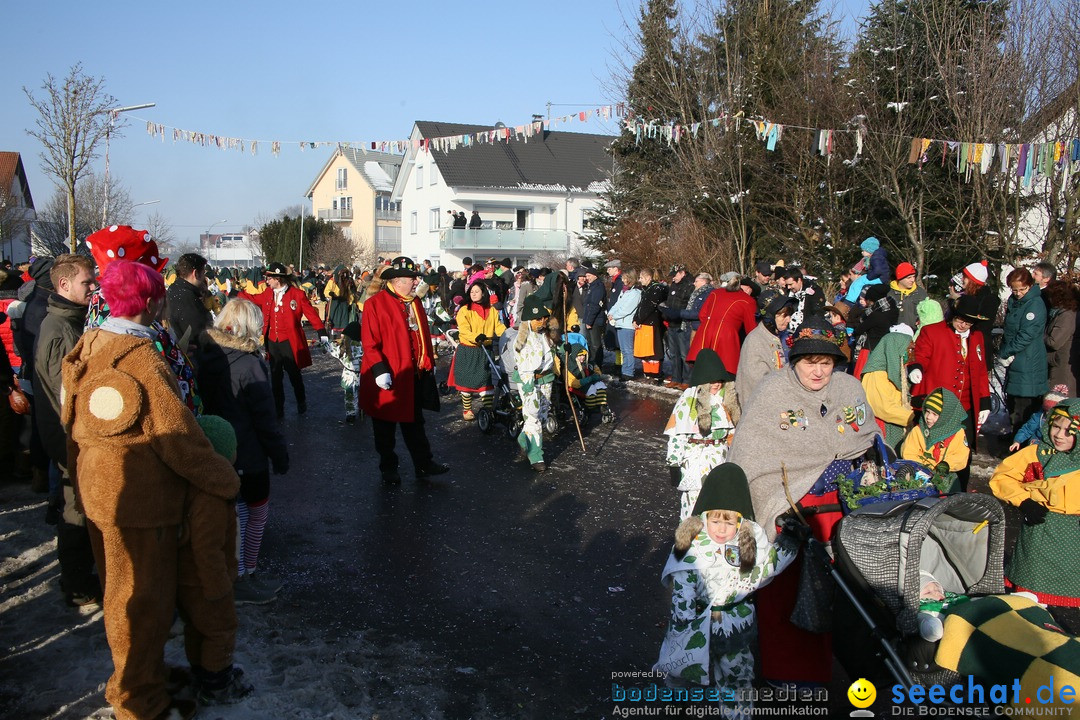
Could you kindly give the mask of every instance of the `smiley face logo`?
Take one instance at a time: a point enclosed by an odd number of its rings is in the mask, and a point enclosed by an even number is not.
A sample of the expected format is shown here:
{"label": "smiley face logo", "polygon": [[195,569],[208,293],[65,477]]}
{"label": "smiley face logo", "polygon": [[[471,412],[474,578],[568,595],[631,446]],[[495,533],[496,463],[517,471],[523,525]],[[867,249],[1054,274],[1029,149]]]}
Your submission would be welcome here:
{"label": "smiley face logo", "polygon": [[854,707],[864,709],[872,705],[876,698],[876,688],[871,682],[864,678],[858,678],[849,688],[847,694],[849,700]]}

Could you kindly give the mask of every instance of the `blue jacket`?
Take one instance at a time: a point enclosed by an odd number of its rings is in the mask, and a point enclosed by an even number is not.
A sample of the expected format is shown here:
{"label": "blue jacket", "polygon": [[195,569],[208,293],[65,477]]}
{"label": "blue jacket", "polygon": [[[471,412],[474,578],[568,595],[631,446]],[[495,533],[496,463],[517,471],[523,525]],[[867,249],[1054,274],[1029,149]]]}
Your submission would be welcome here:
{"label": "blue jacket", "polygon": [[634,287],[624,289],[608,312],[611,318],[612,326],[618,329],[634,329],[634,316],[641,298],[641,289],[635,285]]}
{"label": "blue jacket", "polygon": [[707,299],[716,288],[707,285],[703,287],[702,291],[696,295],[692,294],[687,307],[678,313],[678,318],[684,321],[683,330],[687,329],[688,324],[690,329],[696,330],[700,325],[700,310]]}
{"label": "blue jacket", "polygon": [[891,272],[886,251],[883,247],[880,247],[872,253],[868,259],[866,276],[869,281],[878,280],[887,284],[891,278]]}
{"label": "blue jacket", "polygon": [[600,325],[606,325],[606,289],[602,281],[598,278],[586,286],[583,298],[583,310],[581,320],[583,325],[587,326]]}
{"label": "blue jacket", "polygon": [[1044,418],[1044,412],[1040,409],[1038,412],[1034,413],[1014,435],[1013,441],[1022,445],[1027,444],[1030,440],[1034,445],[1042,440],[1041,429],[1041,425]]}

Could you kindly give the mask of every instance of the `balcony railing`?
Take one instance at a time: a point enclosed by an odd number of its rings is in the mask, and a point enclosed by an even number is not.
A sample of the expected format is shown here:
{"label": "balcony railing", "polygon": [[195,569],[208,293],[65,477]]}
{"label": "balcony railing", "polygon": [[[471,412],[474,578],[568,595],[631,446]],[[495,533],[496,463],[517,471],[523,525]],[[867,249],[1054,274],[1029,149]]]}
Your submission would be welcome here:
{"label": "balcony railing", "polygon": [[401,210],[392,210],[376,209],[375,214],[376,220],[380,220],[401,221]]}
{"label": "balcony railing", "polygon": [[353,216],[353,212],[352,209],[318,209],[318,219],[323,220],[328,220],[332,221],[339,220],[352,220]]}
{"label": "balcony railing", "polygon": [[444,229],[442,233],[440,244],[442,249],[450,250],[461,249],[475,250],[480,249],[487,250],[566,251],[569,246],[570,236],[567,232],[558,230],[455,229]]}
{"label": "balcony railing", "polygon": [[375,245],[376,252],[381,253],[387,253],[391,252],[396,253],[401,253],[402,246],[401,239],[380,239],[376,240]]}

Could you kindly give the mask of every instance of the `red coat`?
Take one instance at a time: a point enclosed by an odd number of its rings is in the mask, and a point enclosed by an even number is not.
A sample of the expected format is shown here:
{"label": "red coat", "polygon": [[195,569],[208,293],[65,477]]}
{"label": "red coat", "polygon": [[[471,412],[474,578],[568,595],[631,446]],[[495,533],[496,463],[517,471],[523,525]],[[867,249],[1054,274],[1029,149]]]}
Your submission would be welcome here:
{"label": "red coat", "polygon": [[986,364],[986,351],[982,335],[979,331],[971,330],[968,340],[968,352],[966,358],[962,355],[960,338],[946,321],[923,326],[915,343],[909,365],[919,365],[923,372],[922,383],[912,386],[911,396],[924,396],[939,387],[947,388],[957,395],[962,405],[969,413],[989,408],[989,382]]}
{"label": "red coat", "polygon": [[307,339],[301,324],[301,317],[306,317],[313,329],[320,333],[324,332],[324,325],[317,312],[310,303],[305,293],[298,288],[291,286],[286,289],[279,306],[275,306],[273,290],[269,288],[257,294],[239,293],[239,297],[249,300],[259,306],[263,313],[263,334],[268,341],[277,342],[287,341],[291,345],[295,361],[299,369],[312,365]]}
{"label": "red coat", "polygon": [[[416,381],[418,369],[433,370],[434,358],[428,323],[420,300],[414,297],[406,306],[400,297],[387,288],[377,293],[365,302],[361,325],[361,338],[364,351],[359,382],[359,403],[364,412],[371,417],[392,422],[414,422]],[[407,311],[413,313],[419,329],[419,341],[414,355],[412,332],[408,328]],[[389,390],[379,389],[374,380],[383,373],[390,373],[393,383]]]}
{"label": "red coat", "polygon": [[711,293],[702,305],[699,316],[700,324],[691,343],[686,362],[694,362],[699,351],[705,348],[711,348],[716,352],[729,372],[736,374],[737,370],[742,340],[756,325],[756,302],[747,294],[739,290],[730,291],[721,289]]}

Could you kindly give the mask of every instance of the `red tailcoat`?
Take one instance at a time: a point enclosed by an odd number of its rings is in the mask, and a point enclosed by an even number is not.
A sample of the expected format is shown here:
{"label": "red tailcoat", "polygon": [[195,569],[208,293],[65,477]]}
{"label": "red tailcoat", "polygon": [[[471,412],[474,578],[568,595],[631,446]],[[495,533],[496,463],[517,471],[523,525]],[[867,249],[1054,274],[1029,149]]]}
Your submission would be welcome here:
{"label": "red tailcoat", "polygon": [[923,396],[940,387],[948,388],[957,395],[962,405],[969,413],[989,408],[989,384],[983,335],[978,331],[971,330],[968,340],[968,350],[966,359],[961,351],[961,339],[947,322],[939,322],[922,327],[914,348],[909,364],[922,366],[923,382],[913,386],[911,392],[912,396]]}
{"label": "red tailcoat", "polygon": [[295,361],[299,368],[305,368],[312,364],[307,340],[301,324],[301,316],[306,317],[313,329],[319,332],[324,332],[324,325],[317,312],[310,303],[305,293],[297,287],[290,286],[283,295],[280,305],[275,305],[273,289],[268,288],[259,294],[250,294],[242,291],[238,296],[251,301],[260,307],[263,313],[263,333],[265,338],[273,342],[287,341],[291,345]]}
{"label": "red tailcoat", "polygon": [[702,305],[699,316],[700,324],[691,343],[687,356],[687,362],[694,362],[699,351],[708,347],[717,353],[727,370],[733,374],[737,373],[738,364],[742,340],[756,325],[756,303],[749,295],[739,290],[729,291],[725,289],[720,289],[711,293]]}
{"label": "red tailcoat", "polygon": [[[414,297],[407,303],[387,287],[368,299],[364,305],[361,326],[361,337],[364,353],[361,368],[359,390],[359,403],[364,412],[371,417],[392,422],[414,422],[416,381],[418,370],[433,370],[434,358],[428,323],[420,300]],[[375,378],[384,373],[390,373],[393,383],[389,390],[383,390],[376,385]],[[409,328],[409,313],[417,322],[419,333],[415,334]]]}

